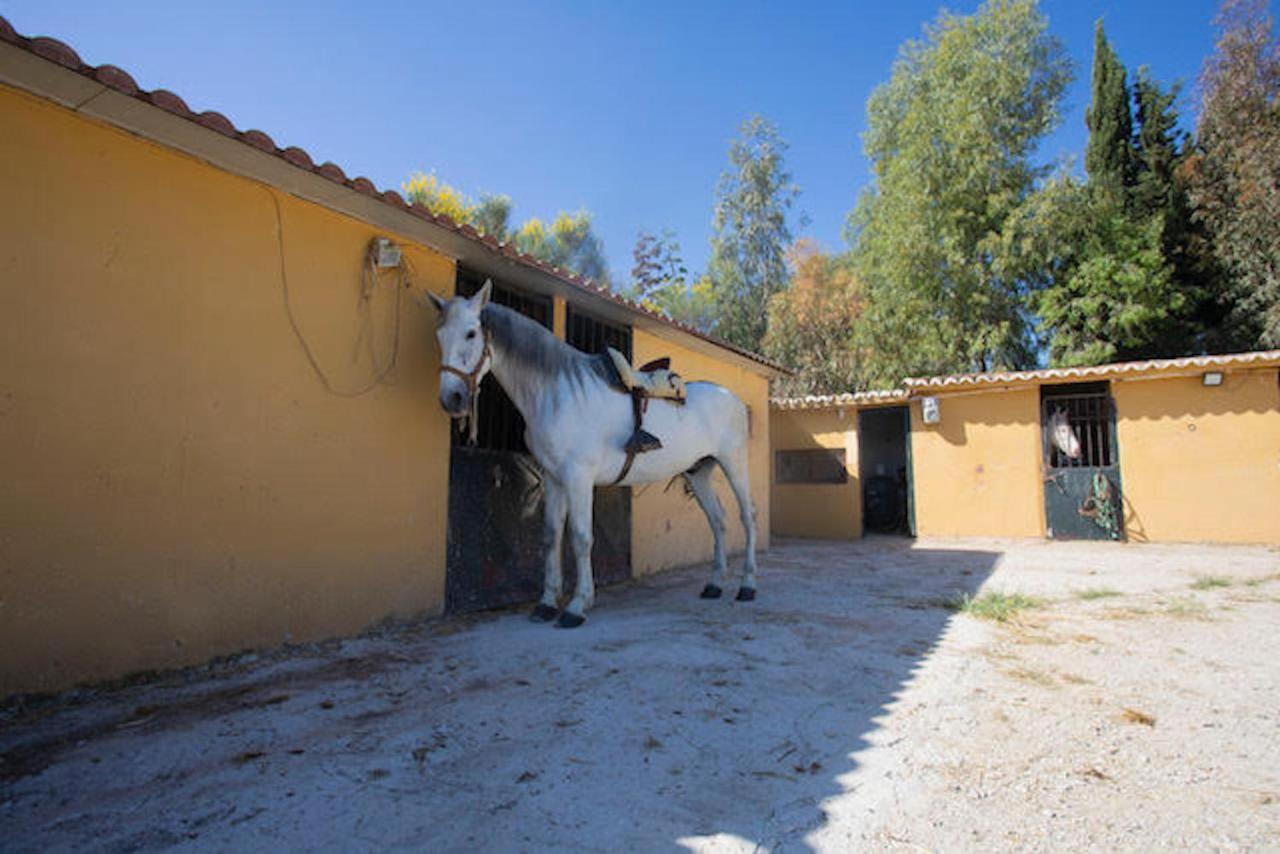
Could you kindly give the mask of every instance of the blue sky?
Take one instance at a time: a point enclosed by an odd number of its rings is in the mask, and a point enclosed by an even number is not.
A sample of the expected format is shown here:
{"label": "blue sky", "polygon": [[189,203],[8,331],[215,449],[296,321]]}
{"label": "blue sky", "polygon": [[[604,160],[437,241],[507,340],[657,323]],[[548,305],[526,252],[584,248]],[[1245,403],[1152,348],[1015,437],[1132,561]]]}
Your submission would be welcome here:
{"label": "blue sky", "polygon": [[[714,189],[737,125],[752,112],[769,116],[791,146],[787,157],[810,223],[803,231],[829,249],[841,249],[844,220],[870,176],[860,143],[868,94],[887,78],[899,45],[936,16],[941,4],[929,0],[833,3],[691,2],[388,3],[90,2],[0,0],[0,11],[21,34],[58,36],[93,64],[111,62],[133,73],[143,87],[175,90],[194,110],[216,109],[241,127],[266,130],[279,145],[300,145],[319,162],[328,160],[394,189],[414,170],[431,171],[469,193],[500,192],[513,196],[517,219],[585,207],[594,213],[617,282],[627,280],[637,230],[674,229],[692,271],[706,266]],[[1146,63],[1161,81],[1185,80],[1184,121],[1192,121],[1195,79],[1214,42],[1211,22],[1218,0],[1041,0],[1051,28],[1076,62],[1076,81],[1063,104],[1064,122],[1041,148],[1045,161],[1082,153],[1094,19],[1102,17],[1120,57],[1131,69]],[[977,9],[977,0],[949,3],[960,14]]]}

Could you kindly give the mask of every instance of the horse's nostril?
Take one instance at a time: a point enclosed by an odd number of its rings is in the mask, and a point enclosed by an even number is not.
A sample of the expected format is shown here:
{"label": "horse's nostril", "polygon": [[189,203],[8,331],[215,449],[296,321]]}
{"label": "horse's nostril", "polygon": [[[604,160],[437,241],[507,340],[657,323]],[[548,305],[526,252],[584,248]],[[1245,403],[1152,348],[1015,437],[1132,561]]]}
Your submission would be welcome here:
{"label": "horse's nostril", "polygon": [[462,396],[460,393],[455,391],[450,394],[449,399],[449,404],[450,408],[456,410],[461,409],[462,403]]}

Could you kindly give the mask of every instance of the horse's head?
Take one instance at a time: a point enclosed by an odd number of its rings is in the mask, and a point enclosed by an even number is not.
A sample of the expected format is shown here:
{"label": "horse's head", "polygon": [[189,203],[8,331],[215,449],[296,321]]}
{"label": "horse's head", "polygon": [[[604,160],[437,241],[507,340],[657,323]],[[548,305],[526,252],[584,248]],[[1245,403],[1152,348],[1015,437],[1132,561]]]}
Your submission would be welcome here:
{"label": "horse's head", "polygon": [[462,418],[471,414],[481,381],[490,368],[492,360],[488,337],[481,324],[481,311],[490,298],[492,282],[487,280],[483,287],[472,297],[456,297],[446,301],[429,292],[427,297],[438,313],[437,337],[441,353],[440,402],[445,411],[455,418]]}
{"label": "horse's head", "polygon": [[1070,459],[1079,459],[1081,455],[1081,445],[1078,437],[1070,424],[1068,413],[1063,408],[1057,408],[1050,417],[1050,428],[1052,440],[1058,449]]}

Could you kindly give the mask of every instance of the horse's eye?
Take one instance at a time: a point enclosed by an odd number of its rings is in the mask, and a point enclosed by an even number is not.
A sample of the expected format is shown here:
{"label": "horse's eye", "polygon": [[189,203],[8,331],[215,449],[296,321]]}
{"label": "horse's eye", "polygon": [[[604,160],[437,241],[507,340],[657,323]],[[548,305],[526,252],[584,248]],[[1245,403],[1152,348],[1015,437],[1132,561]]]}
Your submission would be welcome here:
{"label": "horse's eye", "polygon": [[471,330],[465,335],[466,339],[470,340],[475,338],[476,334],[476,330]]}

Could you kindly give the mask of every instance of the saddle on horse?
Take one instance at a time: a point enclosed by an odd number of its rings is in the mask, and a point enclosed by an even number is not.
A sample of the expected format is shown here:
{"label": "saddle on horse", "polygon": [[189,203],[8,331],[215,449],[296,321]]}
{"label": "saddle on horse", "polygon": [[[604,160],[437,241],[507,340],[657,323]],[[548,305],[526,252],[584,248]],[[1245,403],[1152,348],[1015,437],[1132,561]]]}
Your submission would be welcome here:
{"label": "saddle on horse", "polygon": [[616,373],[620,389],[631,396],[633,406],[634,432],[624,447],[626,460],[621,471],[615,480],[615,484],[624,479],[632,466],[636,455],[659,449],[662,445],[660,439],[642,428],[643,415],[650,398],[667,399],[683,405],[686,395],[685,383],[679,375],[670,370],[670,358],[663,358],[652,361],[634,370],[626,356],[609,347],[607,351]]}

